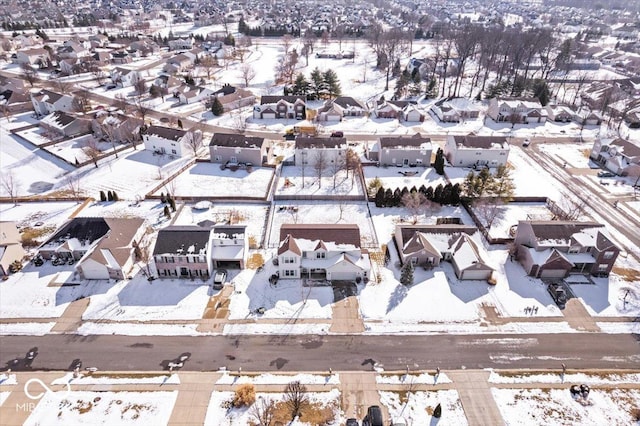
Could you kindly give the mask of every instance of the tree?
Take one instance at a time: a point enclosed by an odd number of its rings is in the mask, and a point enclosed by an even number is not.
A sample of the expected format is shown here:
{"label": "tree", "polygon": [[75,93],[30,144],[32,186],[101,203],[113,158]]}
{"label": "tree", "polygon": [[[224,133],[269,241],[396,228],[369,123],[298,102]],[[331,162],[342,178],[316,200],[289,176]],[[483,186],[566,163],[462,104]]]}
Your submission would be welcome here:
{"label": "tree", "polygon": [[324,87],[330,99],[341,95],[341,89],[338,77],[335,71],[331,69],[329,69],[323,73],[323,79]]}
{"label": "tree", "polygon": [[94,137],[88,139],[85,143],[85,145],[82,149],[83,153],[89,157],[94,164],[97,169],[98,167],[98,160],[101,155],[101,150],[100,152],[99,147],[98,140]]}
{"label": "tree", "polygon": [[440,403],[438,403],[438,404],[435,408],[433,413],[433,417],[438,418],[440,418],[442,414],[442,408]]}
{"label": "tree", "polygon": [[293,37],[289,34],[285,34],[281,39],[284,51],[284,56],[286,57],[293,42]]}
{"label": "tree", "polygon": [[406,42],[406,38],[402,29],[398,28],[393,28],[384,34],[382,41],[382,51],[386,57],[386,62],[384,67],[386,71],[385,90],[389,90],[389,80],[392,68],[406,50],[407,47]]}
{"label": "tree", "polygon": [[70,195],[74,198],[79,198],[82,194],[80,182],[80,176],[76,174],[67,174],[63,180],[63,183]]}
{"label": "tree", "polygon": [[186,143],[186,145],[190,150],[193,156],[195,157],[203,146],[202,136],[202,132],[199,130],[194,130],[192,129],[187,132],[183,138]]}
{"label": "tree", "polygon": [[310,84],[302,73],[298,73],[294,82],[291,92],[292,95],[305,95],[305,96],[309,93],[310,89]]}
{"label": "tree", "polygon": [[275,411],[275,403],[267,397],[261,397],[257,402],[252,405],[250,412],[250,416],[257,422],[257,426],[272,426],[274,421]]}
{"label": "tree", "polygon": [[421,193],[416,191],[417,192],[408,192],[403,195],[402,194],[401,203],[407,210],[411,214],[412,218],[412,223],[415,224],[418,222],[418,217],[424,213],[427,208],[427,205],[432,202],[428,200],[425,195]]}
{"label": "tree", "polygon": [[175,200],[171,197],[170,196],[167,200],[172,212],[174,212],[176,211],[176,207]]}
{"label": "tree", "polygon": [[108,202],[112,202],[113,200],[113,192],[110,190],[108,190],[107,195],[107,200]]}
{"label": "tree", "polygon": [[165,205],[163,209],[163,213],[166,218],[169,219],[171,218],[171,213],[168,206]]}
{"label": "tree", "polygon": [[35,82],[38,80],[37,72],[32,68],[32,66],[26,63],[22,63],[20,66],[21,73],[20,74],[24,80],[25,80],[29,83],[31,87],[33,87]]}
{"label": "tree", "polygon": [[351,172],[351,181],[352,185],[354,184],[356,172],[360,169],[361,164],[359,155],[352,149],[348,148],[346,152],[346,167],[347,177],[349,176],[349,172]]}
{"label": "tree", "polygon": [[93,76],[96,82],[100,85],[102,85],[107,77],[107,75],[102,69],[97,66],[93,66],[91,69],[91,73]]}
{"label": "tree", "polygon": [[367,185],[367,192],[370,197],[372,197],[376,195],[382,187],[382,182],[380,178],[376,176],[375,178],[370,181]]}
{"label": "tree", "polygon": [[375,203],[376,207],[385,207],[385,189],[381,186],[380,186],[376,193],[375,198]]}
{"label": "tree", "polygon": [[107,200],[107,198],[105,192],[102,190],[100,190],[100,201],[102,202],[106,202]]}
{"label": "tree", "polygon": [[72,108],[77,112],[83,113],[91,109],[91,105],[90,107],[89,92],[83,89],[76,91],[73,95]]}
{"label": "tree", "polygon": [[134,108],[136,113],[144,123],[145,120],[151,109],[147,103],[147,102],[142,101],[140,97],[134,100]]}
{"label": "tree", "polygon": [[413,285],[414,281],[414,266],[411,260],[409,260],[402,266],[400,279],[400,283],[405,286]]}
{"label": "tree", "polygon": [[9,196],[12,203],[17,204],[16,198],[19,191],[20,185],[19,181],[16,180],[14,175],[13,170],[9,169],[6,173],[0,173],[0,183],[5,191]]}
{"label": "tree", "polygon": [[308,402],[307,388],[298,381],[293,381],[288,384],[285,389],[284,394],[284,401],[286,406],[289,410],[292,420],[300,415],[302,409]]}
{"label": "tree", "polygon": [[60,78],[56,78],[53,83],[53,86],[56,91],[63,94],[70,94],[72,87],[73,89],[73,84]]}
{"label": "tree", "polygon": [[140,97],[147,93],[147,88],[146,81],[141,77],[139,77],[134,80],[133,84],[134,92],[136,96]]}
{"label": "tree", "polygon": [[503,203],[499,198],[484,198],[482,199],[476,199],[473,203],[473,210],[477,216],[486,227],[488,230],[492,225],[499,214]]}
{"label": "tree", "polygon": [[212,104],[211,111],[214,116],[221,116],[224,112],[224,108],[218,97],[215,97]]}
{"label": "tree", "polygon": [[243,81],[245,87],[248,87],[251,81],[255,78],[257,74],[256,71],[251,64],[247,63],[245,63],[241,65],[240,70],[240,74]]}
{"label": "tree", "polygon": [[338,174],[342,171],[346,169],[346,160],[343,155],[338,155],[330,165],[330,169],[333,176],[333,189],[336,190]]}
{"label": "tree", "polygon": [[443,148],[438,148],[435,159],[434,164],[434,168],[437,174],[440,175],[444,175],[444,167],[445,163],[444,158],[444,153],[442,149]]}
{"label": "tree", "polygon": [[496,170],[496,172],[492,180],[492,186],[490,189],[491,194],[498,198],[503,202],[508,202],[512,200],[515,189],[515,185],[511,176],[511,167],[506,165],[500,165]]}
{"label": "tree", "polygon": [[478,198],[483,196],[486,192],[490,191],[491,187],[493,183],[493,177],[490,172],[488,168],[484,167],[477,175],[471,170],[465,179],[464,184],[466,195],[471,198]]}
{"label": "tree", "polygon": [[316,67],[311,73],[310,77],[311,79],[310,85],[310,89],[315,93],[315,99],[319,99],[321,90],[323,89],[324,79],[323,73]]}
{"label": "tree", "polygon": [[207,76],[207,80],[211,80],[211,74],[215,68],[219,67],[219,65],[216,57],[211,55],[206,55],[200,59],[198,66],[204,70]]}
{"label": "tree", "polygon": [[315,152],[313,167],[315,171],[318,182],[319,188],[321,187],[321,182],[322,176],[327,166],[327,158],[324,149],[320,149]]}

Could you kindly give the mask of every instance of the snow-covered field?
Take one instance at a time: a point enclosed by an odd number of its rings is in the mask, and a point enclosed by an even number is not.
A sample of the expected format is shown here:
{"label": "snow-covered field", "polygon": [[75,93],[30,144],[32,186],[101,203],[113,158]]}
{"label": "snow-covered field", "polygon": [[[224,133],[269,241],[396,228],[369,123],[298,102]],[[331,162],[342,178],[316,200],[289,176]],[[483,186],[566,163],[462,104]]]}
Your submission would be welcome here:
{"label": "snow-covered field", "polygon": [[592,316],[625,316],[631,319],[640,316],[640,290],[636,283],[627,282],[621,277],[612,273],[609,278],[590,278],[595,284],[572,284],[571,288],[577,297],[580,297],[584,305]]}
{"label": "snow-covered field", "polygon": [[249,376],[245,375],[239,376],[225,373],[221,378],[216,381],[216,385],[235,385],[251,383],[256,385],[261,384],[281,384],[285,385],[292,382],[298,382],[304,385],[336,385],[340,384],[339,374],[335,373],[331,375],[304,374],[288,375],[261,374],[256,376]]}
{"label": "snow-covered field", "polygon": [[363,196],[364,192],[359,179],[353,178],[350,173],[348,178],[345,171],[338,171],[336,174],[329,170],[325,170],[319,179],[316,169],[315,171],[312,166],[306,166],[303,172],[302,167],[284,166],[282,170],[278,183],[275,194],[279,196],[303,196],[336,195]]}
{"label": "snow-covered field", "polygon": [[[464,426],[468,424],[462,405],[459,398],[458,392],[454,390],[441,390],[437,391],[428,391],[406,392],[405,397],[396,392],[389,392],[383,391],[379,392],[381,403],[386,406],[391,417],[400,417],[405,419],[409,425],[421,425],[456,426]],[[441,405],[442,415],[439,419],[432,417],[434,410],[439,403]]]}
{"label": "snow-covered field", "polygon": [[597,426],[608,425],[623,426],[637,424],[637,420],[632,417],[631,410],[638,407],[640,403],[640,390],[618,389],[610,390],[592,389],[586,401],[581,398],[574,398],[568,389],[503,389],[491,388],[492,393],[507,426],[528,426],[534,424],[542,424],[550,426]]}
{"label": "snow-covered field", "polygon": [[92,392],[78,391],[62,392],[46,392],[24,424],[29,426],[50,425],[103,425],[108,426],[137,424],[142,425],[167,425],[178,394],[178,391],[168,392]]}
{"label": "snow-covered field", "polygon": [[[496,216],[489,229],[489,235],[493,238],[513,238],[517,227],[518,221],[533,220],[552,220],[552,214],[544,203],[522,203],[512,202],[498,207]],[[485,227],[489,224],[481,215],[477,215]]]}
{"label": "snow-covered field", "polygon": [[586,169],[597,168],[596,164],[589,160],[589,155],[592,147],[592,143],[574,144],[562,144],[542,143],[538,145],[541,152],[545,153],[550,157],[561,163],[566,162],[568,167],[575,168]]}
{"label": "snow-covered field", "polygon": [[636,373],[613,374],[613,373],[592,374],[578,373],[556,374],[530,372],[532,373],[506,374],[494,371],[492,371],[488,380],[491,383],[511,384],[512,383],[576,383],[594,385],[615,385],[625,383],[640,383],[640,374]]}

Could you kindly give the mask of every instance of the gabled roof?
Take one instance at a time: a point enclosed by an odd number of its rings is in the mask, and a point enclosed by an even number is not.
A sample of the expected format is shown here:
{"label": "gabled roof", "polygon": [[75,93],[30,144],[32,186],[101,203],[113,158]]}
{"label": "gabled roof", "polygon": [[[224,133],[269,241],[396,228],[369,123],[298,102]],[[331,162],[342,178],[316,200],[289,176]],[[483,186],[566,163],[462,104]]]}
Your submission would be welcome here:
{"label": "gabled roof", "polygon": [[278,255],[282,254],[288,251],[290,251],[300,256],[302,255],[302,252],[298,246],[296,242],[294,237],[289,233],[282,242],[279,247],[278,251]]}
{"label": "gabled roof", "polygon": [[45,245],[58,240],[65,241],[74,238],[81,241],[87,241],[92,242],[106,235],[110,228],[106,219],[101,217],[78,217],[71,220],[61,227],[45,244]]}
{"label": "gabled roof", "polygon": [[464,136],[456,135],[451,136],[458,147],[487,149],[504,149],[509,147],[506,137],[496,136],[482,136],[468,135]]}
{"label": "gabled roof", "polygon": [[[381,148],[399,148],[404,147],[427,148],[431,148],[431,142],[430,138],[424,137],[419,134],[410,137],[404,136],[381,137],[379,140]],[[427,147],[424,145],[430,145]]]}
{"label": "gabled roof", "polygon": [[337,244],[348,244],[357,247],[361,247],[359,228],[357,224],[282,224],[280,231],[280,241],[284,241],[287,236],[314,241],[320,240]]}
{"label": "gabled roof", "polygon": [[230,147],[253,148],[261,148],[264,143],[264,138],[258,137],[247,136],[243,134],[231,133],[233,134],[225,133],[215,133],[212,137],[209,146],[223,146]]}
{"label": "gabled roof", "polygon": [[144,219],[138,218],[125,219],[119,218],[104,218],[109,228],[108,233],[102,238],[94,249],[87,257],[100,263],[111,265],[111,261],[115,260],[119,266],[124,265],[129,258],[132,250],[131,244],[135,235],[137,234],[140,228],[144,223]]}
{"label": "gabled roof", "polygon": [[263,104],[274,104],[282,100],[291,103],[295,103],[298,99],[306,103],[306,96],[284,96],[270,95],[261,96],[260,103]]}
{"label": "gabled roof", "polygon": [[184,130],[152,125],[146,130],[145,134],[158,136],[168,140],[178,141],[188,132]]}
{"label": "gabled roof", "polygon": [[340,148],[346,144],[346,137],[311,137],[302,135],[298,135],[295,140],[295,149],[314,148]]}
{"label": "gabled roof", "polygon": [[334,98],[333,103],[338,105],[346,109],[356,107],[364,110],[365,108],[361,102],[351,97],[347,97],[341,96],[341,97]]}
{"label": "gabled roof", "polygon": [[77,118],[60,111],[56,111],[48,115],[41,120],[41,122],[52,125],[56,127],[63,128],[67,126],[77,120]]}
{"label": "gabled roof", "polygon": [[585,229],[592,228],[604,228],[604,225],[594,222],[559,221],[520,221],[518,227],[521,224],[529,225],[537,241],[569,241],[573,235]]}
{"label": "gabled roof", "polygon": [[154,255],[167,254],[204,254],[203,251],[206,251],[211,231],[210,229],[197,226],[169,226],[159,231],[153,253]]}

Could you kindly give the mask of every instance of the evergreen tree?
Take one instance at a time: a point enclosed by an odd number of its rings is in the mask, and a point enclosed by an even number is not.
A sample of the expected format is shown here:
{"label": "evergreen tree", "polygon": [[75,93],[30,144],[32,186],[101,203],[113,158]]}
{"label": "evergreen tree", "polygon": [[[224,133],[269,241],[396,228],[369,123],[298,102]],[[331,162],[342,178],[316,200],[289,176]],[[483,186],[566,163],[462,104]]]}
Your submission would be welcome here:
{"label": "evergreen tree", "polygon": [[307,95],[310,90],[310,84],[302,73],[298,73],[295,80],[292,88],[291,89],[291,95]]}
{"label": "evergreen tree", "polygon": [[409,92],[410,96],[416,97],[420,95],[422,92],[422,80],[420,75],[419,72],[414,72],[409,87]]}
{"label": "evergreen tree", "polygon": [[107,200],[107,198],[105,192],[102,190],[100,190],[100,201],[102,202],[106,202]]}
{"label": "evergreen tree", "polygon": [[212,104],[211,111],[212,112],[214,116],[221,116],[224,112],[224,108],[222,104],[219,99],[216,96]]}
{"label": "evergreen tree", "polygon": [[178,127],[181,129],[183,129],[183,124],[181,119],[178,119],[177,122]]}
{"label": "evergreen tree", "polygon": [[534,82],[533,87],[533,91],[534,95],[540,102],[542,106],[546,106],[549,102],[550,98],[550,91],[548,85],[546,81],[541,79],[539,79]]}
{"label": "evergreen tree", "polygon": [[427,189],[424,184],[423,185],[422,184],[418,190],[418,192],[424,195],[425,195],[426,198],[427,194]]}
{"label": "evergreen tree", "polygon": [[160,197],[160,199],[162,203],[166,203],[166,198],[164,192],[161,192]]}
{"label": "evergreen tree", "polygon": [[435,408],[433,413],[433,417],[436,418],[440,418],[442,414],[442,408],[440,403],[438,403],[438,404]]}
{"label": "evergreen tree", "polygon": [[437,174],[440,175],[444,175],[444,165],[445,163],[444,158],[444,154],[442,148],[438,148],[435,159],[434,164],[434,168]]}
{"label": "evergreen tree", "polygon": [[171,196],[169,199],[168,197],[168,201],[170,208],[171,206],[171,211],[174,212],[176,211],[176,206],[175,201]]}
{"label": "evergreen tree", "polygon": [[403,266],[401,270],[400,283],[405,286],[411,286],[414,282],[414,268],[413,264],[409,259]]}
{"label": "evergreen tree", "polygon": [[442,199],[441,204],[449,205],[453,203],[451,202],[452,188],[452,184],[449,182],[444,186],[441,197]]}
{"label": "evergreen tree", "polygon": [[426,188],[425,196],[426,196],[428,200],[433,201],[434,199],[434,192],[433,187],[430,186]]}
{"label": "evergreen tree", "polygon": [[384,201],[385,207],[393,207],[393,199],[394,201],[393,191],[389,188],[388,187],[385,191]]}
{"label": "evergreen tree", "polygon": [[409,194],[409,191],[407,187],[405,186],[401,191],[400,195],[401,197],[402,198],[408,194]]}
{"label": "evergreen tree", "polygon": [[375,203],[376,207],[384,207],[385,205],[385,191],[383,187],[380,187],[376,193],[375,198]]}
{"label": "evergreen tree", "polygon": [[113,194],[111,190],[110,189],[107,193],[107,201],[111,202],[112,200],[113,202]]}
{"label": "evergreen tree", "polygon": [[113,191],[112,193],[113,199],[113,201],[119,201],[119,198],[116,191]]}
{"label": "evergreen tree", "polygon": [[322,88],[323,90],[324,79],[323,74],[317,66],[311,73],[310,78],[311,78],[310,85],[310,89],[315,95],[315,99],[319,99]]}
{"label": "evergreen tree", "polygon": [[511,176],[511,172],[509,167],[504,165],[500,165],[497,169],[492,181],[491,193],[502,201],[507,202],[511,200],[513,196],[515,189],[515,185]]}
{"label": "evergreen tree", "polygon": [[169,210],[169,207],[165,205],[163,211],[164,216],[168,219],[172,218],[171,217],[171,214]]}
{"label": "evergreen tree", "polygon": [[437,203],[442,204],[442,198],[443,190],[444,188],[442,184],[440,184],[435,188],[434,192],[433,201]]}
{"label": "evergreen tree", "polygon": [[394,207],[400,206],[402,196],[401,192],[399,188],[396,188],[393,193],[393,196],[391,202],[391,206]]}
{"label": "evergreen tree", "polygon": [[451,193],[451,200],[450,204],[453,205],[458,205],[460,202],[461,193],[462,189],[459,183],[457,183],[453,185]]}
{"label": "evergreen tree", "polygon": [[394,92],[394,99],[400,99],[405,97],[407,92],[407,88],[411,81],[411,77],[408,71],[405,69],[397,80]]}
{"label": "evergreen tree", "polygon": [[328,94],[330,98],[334,98],[341,95],[341,89],[338,77],[335,71],[331,69],[329,69],[323,73],[323,82]]}

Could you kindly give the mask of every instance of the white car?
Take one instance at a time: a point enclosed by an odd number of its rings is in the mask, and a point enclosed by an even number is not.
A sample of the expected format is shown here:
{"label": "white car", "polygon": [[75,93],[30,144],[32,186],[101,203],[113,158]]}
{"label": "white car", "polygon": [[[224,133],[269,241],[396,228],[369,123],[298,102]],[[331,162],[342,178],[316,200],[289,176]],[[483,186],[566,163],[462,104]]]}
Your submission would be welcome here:
{"label": "white car", "polygon": [[528,138],[524,139],[524,140],[522,144],[523,147],[527,147],[529,146],[531,142],[529,138]]}

